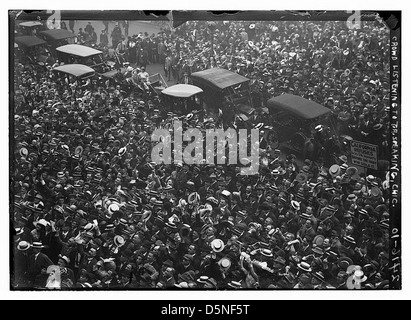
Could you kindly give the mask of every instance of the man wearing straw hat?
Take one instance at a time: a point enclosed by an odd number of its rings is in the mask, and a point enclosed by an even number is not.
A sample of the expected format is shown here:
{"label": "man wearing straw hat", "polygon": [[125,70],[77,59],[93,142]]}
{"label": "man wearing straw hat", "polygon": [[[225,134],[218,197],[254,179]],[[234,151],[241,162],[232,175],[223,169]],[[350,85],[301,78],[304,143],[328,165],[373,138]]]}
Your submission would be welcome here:
{"label": "man wearing straw hat", "polygon": [[14,256],[14,270],[12,271],[13,277],[13,281],[14,285],[18,288],[24,288],[28,286],[29,278],[29,261],[31,244],[26,241],[21,241],[17,244]]}
{"label": "man wearing straw hat", "polygon": [[45,285],[48,276],[46,272],[48,267],[53,264],[53,263],[48,256],[41,252],[44,247],[41,242],[33,242],[31,246],[32,250],[32,253],[29,258],[28,268],[29,280],[32,285],[38,285],[41,287]]}

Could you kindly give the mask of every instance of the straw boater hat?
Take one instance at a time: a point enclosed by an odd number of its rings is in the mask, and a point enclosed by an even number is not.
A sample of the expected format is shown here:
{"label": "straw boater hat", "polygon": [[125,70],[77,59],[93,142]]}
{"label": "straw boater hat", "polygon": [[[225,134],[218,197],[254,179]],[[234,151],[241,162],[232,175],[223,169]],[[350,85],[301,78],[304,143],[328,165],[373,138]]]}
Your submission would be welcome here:
{"label": "straw boater hat", "polygon": [[219,266],[223,269],[228,270],[231,266],[231,260],[229,259],[230,258],[224,257],[218,261]]}
{"label": "straw boater hat", "polygon": [[226,196],[224,197],[229,197],[231,194],[232,193],[227,190],[223,190],[221,193],[221,195]]}
{"label": "straw boater hat", "polygon": [[318,125],[315,127],[315,131],[320,132],[324,131],[323,130],[323,126],[322,125]]}
{"label": "straw boater hat", "polygon": [[197,279],[197,282],[204,284],[208,282],[207,281],[209,280],[209,277],[207,276],[203,276],[205,275],[201,276]]}
{"label": "straw boater hat", "polygon": [[29,243],[26,241],[20,241],[17,246],[17,249],[20,251],[24,251],[28,250],[31,246],[30,243]]}
{"label": "straw boater hat", "polygon": [[123,237],[119,235],[117,235],[113,238],[115,239],[113,240],[115,245],[118,247],[122,247],[125,243],[125,241]]}
{"label": "straw boater hat", "polygon": [[22,228],[15,228],[15,235],[18,236],[24,233],[24,229]]}
{"label": "straw boater hat", "polygon": [[67,266],[70,262],[70,260],[67,256],[59,254],[59,256],[58,254],[59,259],[63,260],[66,264]]}
{"label": "straw boater hat", "polygon": [[198,203],[200,200],[200,195],[196,192],[192,192],[188,197],[188,203],[190,204],[194,203]]}
{"label": "straw boater hat", "polygon": [[292,208],[294,208],[296,210],[300,210],[300,203],[298,201],[292,200],[291,203]]}
{"label": "straw boater hat", "polygon": [[358,169],[355,167],[348,167],[346,171],[347,174],[351,176],[355,175],[356,173],[357,175]]}
{"label": "straw boater hat", "polygon": [[260,252],[263,256],[268,257],[273,257],[272,251],[269,249],[264,248],[260,250]]}
{"label": "straw boater hat", "polygon": [[312,249],[312,253],[313,252],[317,254],[322,255],[324,254],[324,252],[321,248],[316,246],[317,247],[313,247]]}
{"label": "straw boater hat", "polygon": [[234,289],[238,289],[242,288],[242,286],[241,282],[235,281],[230,281],[228,284],[228,286]]}
{"label": "straw boater hat", "polygon": [[337,265],[343,270],[345,271],[351,265],[353,265],[353,260],[348,257],[339,257],[337,261]]}
{"label": "straw boater hat", "polygon": [[356,244],[356,243],[355,239],[351,236],[344,236],[343,239],[349,243],[352,244]]}
{"label": "straw boater hat", "polygon": [[83,151],[83,147],[81,146],[77,146],[75,149],[75,154],[79,155],[80,156],[82,155]]}
{"label": "straw boater hat", "polygon": [[322,282],[326,281],[325,280],[325,277],[322,271],[319,271],[312,273],[312,276]]}
{"label": "straw boater hat", "polygon": [[305,220],[309,220],[313,217],[309,214],[303,213],[301,215],[300,213],[300,218]]}
{"label": "straw boater hat", "polygon": [[340,175],[341,169],[339,165],[337,164],[332,165],[329,169],[329,172],[330,174],[333,178]]}
{"label": "straw boater hat", "polygon": [[46,247],[41,243],[43,242],[33,242],[31,246],[33,249],[42,249]]}
{"label": "straw boater hat", "polygon": [[45,227],[51,224],[46,220],[44,219],[40,219],[37,221],[33,222],[34,227],[35,226],[39,225],[38,224],[43,226]]}
{"label": "straw boater hat", "polygon": [[323,235],[316,235],[313,240],[313,244],[317,245],[315,246],[320,246],[322,245],[325,238]]}
{"label": "straw boater hat", "polygon": [[28,156],[28,152],[27,148],[22,147],[19,152],[22,157],[26,158]]}
{"label": "straw boater hat", "polygon": [[223,250],[225,246],[224,242],[220,239],[215,239],[210,243],[212,244],[210,244],[213,251],[217,253],[222,251]]}
{"label": "straw boater hat", "polygon": [[176,229],[177,227],[177,226],[173,220],[174,219],[168,219],[167,223],[166,221],[165,224],[165,225],[173,229]]}
{"label": "straw boater hat", "polygon": [[107,224],[105,227],[105,231],[115,230],[113,229],[115,229],[115,225],[113,224]]}
{"label": "straw boater hat", "polygon": [[119,156],[123,156],[127,151],[127,148],[125,147],[123,147],[118,150],[118,154]]}
{"label": "straw boater hat", "polygon": [[347,200],[352,201],[356,201],[358,199],[356,195],[354,194],[350,194],[347,196]]}
{"label": "straw boater hat", "polygon": [[312,271],[311,267],[309,263],[303,261],[303,262],[297,264],[298,269],[299,269],[304,272],[310,272]]}
{"label": "straw boater hat", "polygon": [[111,215],[116,212],[120,210],[120,208],[118,204],[117,203],[113,203],[109,205],[108,210],[108,211]]}

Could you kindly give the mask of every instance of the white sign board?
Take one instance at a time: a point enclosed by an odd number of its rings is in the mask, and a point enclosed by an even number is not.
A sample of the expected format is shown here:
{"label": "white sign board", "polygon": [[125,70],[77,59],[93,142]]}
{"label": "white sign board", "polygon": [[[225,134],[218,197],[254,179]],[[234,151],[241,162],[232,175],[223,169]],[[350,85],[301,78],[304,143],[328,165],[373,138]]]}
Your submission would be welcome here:
{"label": "white sign board", "polygon": [[378,147],[375,145],[362,142],[353,140],[351,142],[351,160],[352,164],[368,168],[377,170],[378,161],[377,157],[378,151]]}

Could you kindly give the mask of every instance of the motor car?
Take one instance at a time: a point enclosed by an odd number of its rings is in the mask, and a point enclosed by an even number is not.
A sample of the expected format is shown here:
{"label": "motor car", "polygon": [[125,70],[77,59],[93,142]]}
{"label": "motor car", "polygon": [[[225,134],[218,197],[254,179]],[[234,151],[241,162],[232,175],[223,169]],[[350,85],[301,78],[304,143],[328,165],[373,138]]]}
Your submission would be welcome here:
{"label": "motor car", "polygon": [[234,72],[221,68],[212,68],[192,73],[190,77],[191,83],[204,91],[204,107],[206,112],[217,113],[221,112],[223,120],[227,124],[234,121],[236,115],[244,114],[245,112],[248,117],[252,113],[254,109],[250,93],[250,79]]}
{"label": "motor car", "polygon": [[331,122],[331,110],[316,102],[296,95],[288,94],[283,94],[278,96],[270,98],[267,102],[267,106],[269,113],[266,123],[270,128],[266,133],[266,140],[272,149],[283,147],[293,151],[298,154],[302,155],[307,141],[317,126],[322,125],[330,127],[334,127]]}
{"label": "motor car", "polygon": [[103,73],[112,70],[112,69],[103,58],[103,52],[99,50],[86,46],[78,44],[65,44],[67,45],[60,46],[56,48],[56,55],[60,62],[62,62],[65,64],[82,64],[88,66],[92,68],[99,73]]}
{"label": "motor car", "polygon": [[88,66],[80,64],[66,64],[68,65],[63,65],[53,68],[53,71],[56,72],[74,77],[75,78],[82,78],[82,79],[96,75],[96,71],[92,68]]}
{"label": "motor car", "polygon": [[187,115],[193,112],[201,112],[203,109],[203,90],[199,87],[189,84],[176,84],[166,88],[161,91],[161,96],[164,103],[165,108],[167,112],[172,112],[177,115]]}
{"label": "motor car", "polygon": [[72,32],[68,30],[62,29],[49,29],[51,30],[46,30],[38,32],[38,37],[46,41],[50,51],[53,56],[56,57],[56,48],[57,48],[64,45],[71,44],[75,44],[77,41],[77,36]]}
{"label": "motor car", "polygon": [[27,63],[34,65],[32,66],[45,67],[51,61],[52,57],[45,41],[35,36],[27,36],[23,36],[15,37],[14,42],[15,44],[14,49],[15,57],[19,62],[24,64]]}
{"label": "motor car", "polygon": [[45,29],[45,27],[42,22],[38,21],[22,21],[24,22],[15,23],[17,24],[15,29],[18,35],[21,36],[25,35],[30,36],[35,36],[41,31]]}

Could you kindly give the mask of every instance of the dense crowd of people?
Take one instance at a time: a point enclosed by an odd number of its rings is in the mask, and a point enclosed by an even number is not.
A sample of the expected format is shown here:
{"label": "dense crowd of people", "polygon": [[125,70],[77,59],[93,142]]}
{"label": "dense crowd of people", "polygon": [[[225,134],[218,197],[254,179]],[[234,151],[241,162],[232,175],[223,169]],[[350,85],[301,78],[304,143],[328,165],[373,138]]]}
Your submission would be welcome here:
{"label": "dense crowd of people", "polygon": [[218,21],[216,22],[188,22],[173,31],[166,30],[150,35],[146,32],[132,35],[125,34],[117,23],[110,32],[112,43],[109,43],[108,28],[102,31],[104,38],[97,46],[105,52],[111,47],[118,53],[122,61],[128,62],[137,69],[146,68],[148,64],[163,63],[166,78],[177,83],[190,83],[190,75],[194,72],[216,67],[228,69],[251,79],[251,85],[253,104],[258,107],[265,107],[269,99],[284,93],[294,94],[317,102],[332,109],[337,131],[356,140],[372,143],[378,142],[380,159],[388,159],[386,151],[389,141],[389,91],[388,28],[376,22],[363,22],[361,30],[348,29],[345,22],[295,22],[291,23],[277,22],[263,23]]}
{"label": "dense crowd of people", "polygon": [[[280,149],[261,149],[259,175],[243,176],[238,166],[207,163],[189,165],[184,163],[156,164],[151,157],[151,134],[159,125],[173,129],[174,120],[182,121],[184,128],[196,127],[202,130],[216,127],[216,123],[195,113],[176,118],[172,112],[164,113],[161,98],[122,90],[121,83],[108,86],[103,82],[90,82],[85,85],[73,80],[64,81],[49,69],[42,70],[15,60],[12,134],[14,153],[10,177],[11,222],[13,233],[13,254],[12,286],[16,289],[106,290],[111,289],[209,289],[384,289],[389,287],[389,187],[385,171],[367,175],[350,165],[346,154],[339,154],[334,164],[325,164],[323,159],[301,159]],[[388,31],[374,22],[364,23],[361,31],[349,30],[343,22],[220,22],[212,24],[204,22],[188,22],[173,31],[167,30],[156,35],[120,35],[103,45],[118,50],[131,65],[141,68],[145,64],[163,62],[168,75],[182,83],[185,74],[214,67],[225,68],[251,78],[256,108],[263,108],[270,97],[289,92],[311,99],[332,109],[340,134],[379,144],[381,155],[385,152],[388,129]],[[144,42],[155,43],[148,52]],[[144,62],[135,52],[143,50]],[[124,48],[118,46],[125,39]],[[215,36],[210,40],[211,29]]]}

